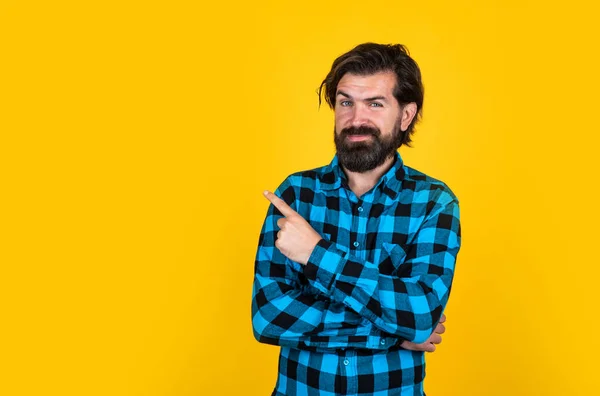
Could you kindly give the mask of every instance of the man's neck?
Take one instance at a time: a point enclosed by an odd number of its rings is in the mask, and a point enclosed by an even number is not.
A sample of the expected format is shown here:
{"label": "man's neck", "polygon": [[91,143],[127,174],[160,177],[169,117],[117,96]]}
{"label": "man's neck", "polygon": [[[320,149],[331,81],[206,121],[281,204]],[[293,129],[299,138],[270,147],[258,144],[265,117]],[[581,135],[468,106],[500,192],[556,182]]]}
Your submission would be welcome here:
{"label": "man's neck", "polygon": [[342,166],[343,169],[348,179],[349,186],[356,196],[360,198],[365,193],[374,187],[382,176],[394,165],[395,155],[393,155],[387,158],[383,164],[369,171],[361,173],[357,172],[351,172]]}

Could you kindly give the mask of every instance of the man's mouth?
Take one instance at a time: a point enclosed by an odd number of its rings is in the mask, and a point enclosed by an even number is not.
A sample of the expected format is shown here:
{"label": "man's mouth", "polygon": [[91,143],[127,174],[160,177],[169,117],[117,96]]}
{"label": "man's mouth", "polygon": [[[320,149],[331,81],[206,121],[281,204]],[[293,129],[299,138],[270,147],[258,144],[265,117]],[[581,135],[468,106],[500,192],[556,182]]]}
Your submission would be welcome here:
{"label": "man's mouth", "polygon": [[368,134],[364,134],[366,135],[349,135],[345,138],[348,140],[354,142],[360,141],[364,141],[372,138],[372,135]]}

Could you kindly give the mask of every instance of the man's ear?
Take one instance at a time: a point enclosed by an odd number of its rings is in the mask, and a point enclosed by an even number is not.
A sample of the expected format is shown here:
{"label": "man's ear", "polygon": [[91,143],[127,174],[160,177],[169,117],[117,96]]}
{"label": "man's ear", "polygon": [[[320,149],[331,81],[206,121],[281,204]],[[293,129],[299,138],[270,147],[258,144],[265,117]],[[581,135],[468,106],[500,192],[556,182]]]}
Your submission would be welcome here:
{"label": "man's ear", "polygon": [[417,111],[417,106],[415,102],[404,104],[401,108],[401,131],[406,131],[416,115]]}

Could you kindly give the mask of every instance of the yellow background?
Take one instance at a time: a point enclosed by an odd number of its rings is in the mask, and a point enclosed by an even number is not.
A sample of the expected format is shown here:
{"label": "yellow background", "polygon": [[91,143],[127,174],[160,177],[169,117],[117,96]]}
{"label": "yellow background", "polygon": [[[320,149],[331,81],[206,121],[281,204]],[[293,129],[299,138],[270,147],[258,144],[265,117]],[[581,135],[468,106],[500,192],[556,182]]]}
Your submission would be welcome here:
{"label": "yellow background", "polygon": [[327,164],[333,155],[333,115],[324,105],[319,111],[315,91],[336,57],[362,41],[406,44],[422,69],[425,87],[424,121],[418,125],[413,149],[400,149],[406,163],[448,183],[461,200],[463,243],[447,313],[447,332],[437,352],[428,355],[426,390],[429,395],[598,395],[598,225],[598,90],[598,15],[591,2],[505,1],[251,2],[142,1],[42,2],[0,0],[0,81],[1,289],[0,395],[29,395],[268,395],[275,382],[277,348],[256,343],[251,332],[250,303],[255,249],[267,206],[261,190],[274,188],[290,173]]}

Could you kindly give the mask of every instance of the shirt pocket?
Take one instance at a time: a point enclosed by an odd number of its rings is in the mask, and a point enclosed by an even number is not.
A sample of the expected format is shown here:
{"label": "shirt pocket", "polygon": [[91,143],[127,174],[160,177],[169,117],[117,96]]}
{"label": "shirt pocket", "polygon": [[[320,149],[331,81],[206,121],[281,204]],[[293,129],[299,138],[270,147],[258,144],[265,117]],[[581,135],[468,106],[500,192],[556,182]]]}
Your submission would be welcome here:
{"label": "shirt pocket", "polygon": [[407,254],[404,248],[398,244],[394,244],[383,242],[382,247],[383,247],[382,252],[381,259],[379,265],[379,269],[380,273],[387,275],[392,275],[403,276],[402,271],[402,264],[405,262]]}

